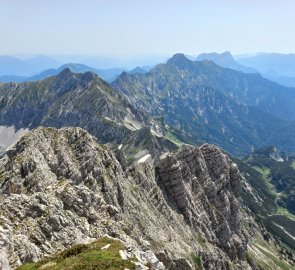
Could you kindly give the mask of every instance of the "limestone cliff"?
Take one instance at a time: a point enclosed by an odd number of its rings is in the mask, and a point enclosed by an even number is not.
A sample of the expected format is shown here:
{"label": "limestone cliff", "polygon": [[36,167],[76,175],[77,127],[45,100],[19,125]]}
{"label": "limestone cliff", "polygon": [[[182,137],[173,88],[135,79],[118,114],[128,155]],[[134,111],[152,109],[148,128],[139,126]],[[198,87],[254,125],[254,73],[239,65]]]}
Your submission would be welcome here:
{"label": "limestone cliff", "polygon": [[25,134],[7,153],[0,161],[0,248],[3,262],[8,262],[12,268],[29,261],[35,261],[77,243],[91,242],[107,234],[120,239],[143,256],[148,253],[153,255],[147,258],[153,258],[152,269],[162,269],[162,264],[167,269],[194,269],[192,258],[196,258],[204,269],[232,269],[233,262],[238,269],[246,269],[245,255],[247,247],[247,241],[240,224],[240,205],[239,200],[240,178],[237,166],[215,146],[205,145],[198,147],[184,147],[174,154],[166,154],[154,163],[150,161],[134,164],[130,167],[122,166],[114,153],[105,146],[97,143],[96,139],[80,128],[64,128],[59,130],[41,127]]}

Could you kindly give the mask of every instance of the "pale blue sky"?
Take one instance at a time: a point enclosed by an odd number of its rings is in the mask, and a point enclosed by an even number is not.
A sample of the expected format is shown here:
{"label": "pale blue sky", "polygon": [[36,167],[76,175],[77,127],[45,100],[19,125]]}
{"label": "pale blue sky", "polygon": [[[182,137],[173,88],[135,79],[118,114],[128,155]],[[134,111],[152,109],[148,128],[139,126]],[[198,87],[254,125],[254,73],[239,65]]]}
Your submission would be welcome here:
{"label": "pale blue sky", "polygon": [[182,52],[195,55],[199,53],[215,51],[220,52],[229,50],[235,53],[249,53],[262,51],[269,52],[295,52],[295,0],[189,0],[93,0],[0,0],[0,55],[18,53],[49,54],[73,54],[104,55],[116,55],[167,54]]}

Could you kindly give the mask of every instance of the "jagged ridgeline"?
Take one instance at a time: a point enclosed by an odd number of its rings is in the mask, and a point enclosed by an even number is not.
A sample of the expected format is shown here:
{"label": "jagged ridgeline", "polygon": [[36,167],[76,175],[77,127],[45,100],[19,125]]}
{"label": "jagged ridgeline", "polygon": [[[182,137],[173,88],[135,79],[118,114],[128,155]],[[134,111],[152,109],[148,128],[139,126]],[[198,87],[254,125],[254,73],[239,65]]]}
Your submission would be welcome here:
{"label": "jagged ridgeline", "polygon": [[[216,144],[235,156],[246,155],[254,149],[262,146],[275,145],[281,150],[289,153],[295,151],[295,139],[293,135],[295,131],[295,92],[293,88],[284,87],[265,79],[258,74],[245,74],[241,72],[220,67],[209,61],[191,61],[181,54],[175,54],[167,63],[158,65],[147,73],[122,73],[111,85],[105,82],[93,73],[87,72],[83,74],[73,73],[68,68],[55,76],[35,82],[0,84],[0,126],[13,126],[17,130],[42,126],[62,127],[67,126],[78,126],[84,128],[103,143],[116,143],[128,147],[123,141],[131,136],[138,137],[137,131],[142,128],[148,127],[157,138],[162,137],[174,142],[180,141],[191,144],[212,143]],[[173,149],[164,148],[162,152]]]}
{"label": "jagged ridgeline", "polygon": [[[41,81],[24,83],[19,84],[15,83],[3,84],[0,88],[1,103],[0,107],[1,113],[1,125],[10,126],[14,126],[17,130],[21,128],[33,128],[42,125],[59,127],[66,126],[81,126],[98,137],[103,142],[122,140],[123,137],[130,135],[130,130],[139,128],[144,124],[148,124],[148,117],[133,108],[130,103],[96,75],[90,72],[73,74],[69,69],[65,69],[58,75]],[[129,127],[129,129],[125,128],[125,125]]]}
{"label": "jagged ridgeline", "polygon": [[66,69],[56,76],[35,82],[19,83],[9,83],[0,85],[0,136],[1,140],[0,145],[9,137],[10,141],[16,134],[11,134],[10,129],[15,130],[19,132],[41,126],[57,127],[72,126],[76,126],[84,128],[93,135],[97,137],[101,143],[112,143],[117,145],[122,144],[123,148],[130,155],[130,160],[139,159],[146,153],[141,150],[147,151],[154,156],[166,151],[171,151],[176,148],[177,141],[170,130],[165,128],[161,119],[151,118],[147,113],[136,108],[122,95],[116,91],[106,82],[101,79],[95,74],[90,72],[83,73],[73,73],[68,69]]}
{"label": "jagged ridgeline", "polygon": [[[80,269],[101,263],[103,269],[245,269],[265,264],[270,269],[291,269],[291,265],[282,260],[272,260],[279,256],[274,241],[265,242],[261,229],[248,214],[240,211],[239,195],[241,183],[241,178],[237,166],[217,147],[209,144],[198,147],[186,146],[177,152],[164,155],[154,164],[148,161],[134,164],[126,168],[116,159],[116,154],[105,145],[98,144],[96,139],[84,130],[79,128],[38,128],[25,134],[0,160],[0,180],[1,188],[0,215],[1,263],[15,268],[20,264],[25,264],[18,269]],[[78,243],[87,243],[97,241],[90,245],[81,245],[42,260],[42,258]],[[254,244],[246,239],[254,233],[257,240]],[[117,263],[118,268],[114,268],[113,263]],[[28,262],[40,261],[36,264]],[[66,268],[71,264],[74,268]]]}
{"label": "jagged ridgeline", "polygon": [[[285,209],[293,210],[293,195],[291,160],[278,167],[276,156],[268,157],[272,160],[243,159],[229,158],[219,147],[202,143],[207,142],[219,145],[234,156],[246,155],[254,148],[266,145],[275,145],[288,153],[295,151],[295,118],[294,89],[283,87],[264,79],[259,74],[247,74],[220,67],[211,62],[192,61],[178,53],[165,64],[160,64],[147,73],[122,73],[111,85],[90,72],[73,74],[68,68],[55,76],[33,82],[0,84],[0,264],[13,269],[22,264],[19,269],[89,269],[125,269],[294,269],[294,216]],[[24,133],[20,140],[8,149],[6,148]],[[282,178],[287,179],[287,187],[281,185]],[[280,177],[287,167],[290,173]]]}
{"label": "jagged ridgeline", "polygon": [[175,54],[167,63],[158,65],[147,73],[143,74],[133,74],[123,73],[112,83],[112,87],[127,97],[131,103],[138,108],[148,112],[153,116],[161,116],[165,119],[165,123],[170,126],[177,127],[180,131],[178,132],[180,140],[191,143],[207,142],[217,144],[227,151],[235,155],[246,155],[253,149],[265,145],[274,145],[288,152],[295,152],[295,140],[293,135],[295,130],[295,89],[284,87],[265,79],[258,74],[247,74],[237,71],[220,67],[209,61],[191,61],[182,54]]}

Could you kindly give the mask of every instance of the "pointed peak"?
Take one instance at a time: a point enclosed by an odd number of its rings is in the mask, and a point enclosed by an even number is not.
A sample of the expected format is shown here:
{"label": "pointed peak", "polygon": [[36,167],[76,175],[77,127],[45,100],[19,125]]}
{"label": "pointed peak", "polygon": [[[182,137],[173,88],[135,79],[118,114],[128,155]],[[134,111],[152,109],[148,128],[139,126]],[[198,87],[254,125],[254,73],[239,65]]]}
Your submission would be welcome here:
{"label": "pointed peak", "polygon": [[85,71],[87,72],[83,73],[82,78],[89,81],[94,80],[99,78],[99,76],[95,73],[91,71]]}
{"label": "pointed peak", "polygon": [[138,66],[133,69],[127,72],[130,74],[135,74],[139,73],[140,74],[144,74],[148,72],[144,69]]}
{"label": "pointed peak", "polygon": [[73,74],[70,69],[71,68],[67,67],[63,69],[57,76],[57,77],[62,78],[66,78],[72,75]]}
{"label": "pointed peak", "polygon": [[171,61],[185,61],[190,60],[184,55],[186,54],[181,53],[177,53],[173,55],[172,58],[169,59],[168,62]]}
{"label": "pointed peak", "polygon": [[188,59],[185,55],[181,53],[176,53],[178,54],[174,54],[172,58],[170,58],[167,62],[167,64],[171,64],[176,66],[179,67],[184,68],[190,66],[192,63],[192,61]]}

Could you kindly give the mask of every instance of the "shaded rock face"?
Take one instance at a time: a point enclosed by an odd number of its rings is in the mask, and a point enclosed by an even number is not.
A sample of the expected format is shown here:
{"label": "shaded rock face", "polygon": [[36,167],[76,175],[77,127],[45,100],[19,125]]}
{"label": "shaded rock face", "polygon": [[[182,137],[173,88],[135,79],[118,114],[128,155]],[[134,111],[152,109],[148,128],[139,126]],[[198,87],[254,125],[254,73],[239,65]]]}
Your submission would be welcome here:
{"label": "shaded rock face", "polygon": [[154,262],[158,259],[169,269],[168,264],[174,269],[193,269],[190,262],[192,253],[200,256],[204,269],[210,269],[211,265],[223,266],[219,269],[231,269],[224,261],[235,260],[241,269],[245,264],[243,260],[246,250],[246,240],[240,228],[240,219],[238,198],[240,181],[238,169],[216,146],[204,145],[200,148],[186,147],[175,153],[162,158],[154,164],[146,162],[123,168],[112,151],[105,146],[97,143],[96,139],[80,128],[64,128],[59,130],[48,128],[39,128],[24,135],[7,153],[0,161],[0,250],[6,256],[2,263],[8,262],[12,268],[25,262],[39,260],[43,257],[77,243],[90,242],[106,234],[119,238],[135,249],[153,265],[163,265]]}
{"label": "shaded rock face", "polygon": [[[97,137],[102,143],[117,142],[121,142],[124,137],[133,135],[132,130],[140,128],[143,125],[149,125],[150,119],[146,114],[137,110],[120,94],[116,91],[112,89],[110,85],[91,72],[82,73],[73,73],[67,68],[57,75],[43,80],[31,82],[0,84],[0,126],[14,127],[16,131],[23,129],[32,129],[41,126],[54,127],[58,128],[68,126],[74,126],[81,127]],[[128,128],[124,125],[128,122]],[[0,145],[4,141],[0,139]]]}
{"label": "shaded rock face", "polygon": [[185,147],[174,156],[171,155],[162,160],[158,168],[158,182],[163,188],[171,201],[176,205],[178,210],[182,213],[187,223],[194,228],[200,228],[208,241],[219,246],[230,254],[232,259],[237,258],[242,259],[244,255],[246,240],[241,236],[239,208],[240,206],[238,199],[240,188],[240,176],[236,165],[231,162],[228,157],[223,154],[220,149],[212,145],[204,145],[199,148],[189,147]]}

